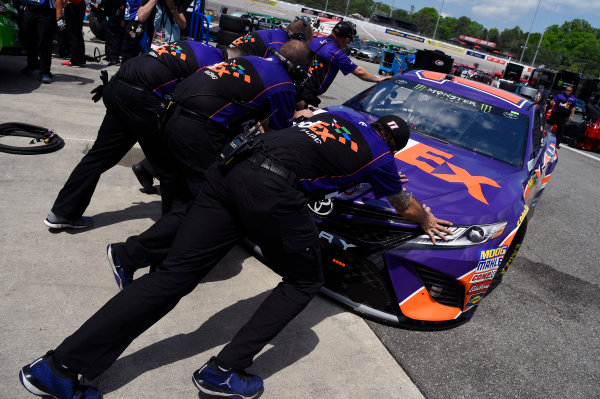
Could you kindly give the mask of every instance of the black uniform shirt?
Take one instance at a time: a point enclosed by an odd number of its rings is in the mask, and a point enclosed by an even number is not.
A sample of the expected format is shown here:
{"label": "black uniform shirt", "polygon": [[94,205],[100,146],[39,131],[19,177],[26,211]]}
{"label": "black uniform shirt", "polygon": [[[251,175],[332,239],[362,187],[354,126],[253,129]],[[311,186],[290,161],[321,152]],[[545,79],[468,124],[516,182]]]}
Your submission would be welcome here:
{"label": "black uniform shirt", "polygon": [[295,107],[295,88],[283,64],[274,58],[262,58],[253,56],[235,58],[203,69],[182,81],[172,93],[176,101],[185,109],[208,118],[228,128],[237,130],[245,124],[262,119],[274,112],[267,125],[273,129],[280,129],[291,126]]}
{"label": "black uniform shirt", "polygon": [[377,198],[398,193],[402,188],[394,155],[379,133],[370,126],[358,112],[333,107],[327,112],[317,113],[312,117],[290,128],[274,132],[269,132],[260,136],[267,153],[284,165],[295,171],[300,185],[305,192],[323,194],[347,188],[358,183],[365,182],[370,183]]}
{"label": "black uniform shirt", "polygon": [[206,66],[215,64],[223,61],[223,54],[221,50],[201,42],[191,41],[181,41],[164,45],[143,55],[130,59],[122,65],[119,71],[119,76],[128,81],[142,85],[161,97],[171,92],[180,81]]}
{"label": "black uniform shirt", "polygon": [[269,56],[268,48],[271,47],[278,51],[288,40],[288,34],[281,29],[268,29],[264,30],[260,30],[249,33],[235,40],[231,45],[232,46],[238,47],[248,52],[249,55],[253,55],[263,57]]}

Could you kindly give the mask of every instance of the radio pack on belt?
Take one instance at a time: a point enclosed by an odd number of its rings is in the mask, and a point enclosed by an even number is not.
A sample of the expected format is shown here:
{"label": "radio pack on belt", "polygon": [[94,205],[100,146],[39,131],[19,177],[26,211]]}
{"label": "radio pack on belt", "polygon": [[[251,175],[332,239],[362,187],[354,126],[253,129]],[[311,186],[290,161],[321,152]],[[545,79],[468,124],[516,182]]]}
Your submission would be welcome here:
{"label": "radio pack on belt", "polygon": [[219,155],[218,162],[219,167],[228,167],[234,160],[239,159],[242,154],[247,154],[252,149],[253,149],[257,142],[258,141],[253,139],[259,134],[259,128],[278,110],[274,110],[269,116],[253,127],[247,132],[236,136],[232,141],[228,143]]}

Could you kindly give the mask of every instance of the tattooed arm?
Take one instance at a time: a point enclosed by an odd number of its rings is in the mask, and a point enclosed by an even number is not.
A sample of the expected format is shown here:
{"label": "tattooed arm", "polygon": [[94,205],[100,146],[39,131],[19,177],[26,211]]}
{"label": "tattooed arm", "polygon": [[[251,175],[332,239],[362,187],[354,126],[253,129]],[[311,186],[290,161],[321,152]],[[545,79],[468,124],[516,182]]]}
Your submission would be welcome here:
{"label": "tattooed arm", "polygon": [[452,235],[452,232],[443,225],[451,226],[453,224],[448,221],[436,218],[431,212],[429,207],[424,204],[422,206],[420,203],[404,190],[400,192],[387,197],[388,200],[400,215],[419,224],[424,231],[428,234],[434,244],[436,244],[435,234],[436,235],[444,240],[448,240],[443,233]]}

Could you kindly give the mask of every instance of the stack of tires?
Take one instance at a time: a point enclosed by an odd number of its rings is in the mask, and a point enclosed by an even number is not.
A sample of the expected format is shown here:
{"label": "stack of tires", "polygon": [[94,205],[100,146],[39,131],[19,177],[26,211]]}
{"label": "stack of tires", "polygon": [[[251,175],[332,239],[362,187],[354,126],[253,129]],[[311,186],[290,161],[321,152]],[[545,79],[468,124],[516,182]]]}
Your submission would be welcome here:
{"label": "stack of tires", "polygon": [[238,38],[250,32],[252,22],[250,19],[223,14],[219,18],[219,28],[217,43],[218,48],[226,47]]}

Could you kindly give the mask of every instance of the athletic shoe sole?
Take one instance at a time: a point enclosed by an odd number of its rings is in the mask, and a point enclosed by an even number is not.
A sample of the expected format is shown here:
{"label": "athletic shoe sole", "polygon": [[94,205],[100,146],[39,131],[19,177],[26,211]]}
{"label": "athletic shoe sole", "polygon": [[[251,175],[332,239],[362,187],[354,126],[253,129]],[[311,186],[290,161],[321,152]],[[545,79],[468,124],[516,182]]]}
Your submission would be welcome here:
{"label": "athletic shoe sole", "polygon": [[24,367],[19,373],[19,376],[22,386],[31,393],[37,396],[50,399],[59,399],[59,398],[40,389],[41,384],[33,375],[29,374],[29,365]]}
{"label": "athletic shoe sole", "polygon": [[93,223],[88,224],[84,225],[77,225],[70,223],[67,222],[63,223],[53,223],[48,220],[48,219],[44,219],[44,224],[50,228],[59,229],[69,228],[76,229],[83,229],[89,227],[93,225]]}
{"label": "athletic shoe sole", "polygon": [[[222,391],[215,387],[207,383],[202,380],[198,380],[192,376],[192,380],[195,386],[202,392],[209,395],[216,396],[226,397],[232,399],[256,399],[260,397],[264,391],[264,386],[258,392],[251,396],[247,396],[240,394]],[[207,385],[205,386],[201,384]]]}
{"label": "athletic shoe sole", "polygon": [[108,260],[110,265],[115,279],[118,286],[119,290],[123,290],[123,287],[122,280],[117,270],[117,268],[115,264],[114,263],[112,251],[112,246],[110,243],[107,247],[107,254]]}

